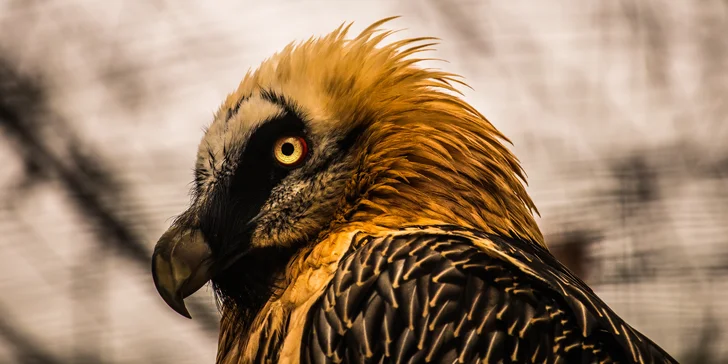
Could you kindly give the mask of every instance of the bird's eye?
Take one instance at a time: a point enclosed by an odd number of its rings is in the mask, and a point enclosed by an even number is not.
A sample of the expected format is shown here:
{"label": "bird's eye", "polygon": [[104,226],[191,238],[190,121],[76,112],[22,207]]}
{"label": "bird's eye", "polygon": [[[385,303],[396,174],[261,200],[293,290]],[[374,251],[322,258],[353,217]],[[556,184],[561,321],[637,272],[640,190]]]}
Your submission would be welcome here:
{"label": "bird's eye", "polygon": [[290,136],[288,137],[283,137],[277,140],[274,146],[273,152],[275,160],[280,164],[286,167],[294,167],[301,163],[306,157],[308,153],[308,147],[305,139],[295,136]]}

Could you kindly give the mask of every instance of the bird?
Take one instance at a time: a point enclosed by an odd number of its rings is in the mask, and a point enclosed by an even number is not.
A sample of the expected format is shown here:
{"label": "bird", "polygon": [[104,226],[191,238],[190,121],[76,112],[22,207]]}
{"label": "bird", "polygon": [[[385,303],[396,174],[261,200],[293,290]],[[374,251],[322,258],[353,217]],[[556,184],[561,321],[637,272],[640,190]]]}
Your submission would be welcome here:
{"label": "bird", "polygon": [[440,40],[429,36],[390,41],[395,32],[382,27],[397,17],[379,20],[350,38],[351,23],[345,23],[328,34],[289,44],[248,73],[215,113],[197,149],[190,205],[158,240],[152,255],[152,277],[160,297],[176,312],[191,319],[183,300],[210,282],[221,314],[216,363],[678,363],[666,351],[619,317],[592,289],[551,254],[536,220],[538,210],[526,189],[526,176],[519,160],[507,146],[513,143],[465,99],[460,88],[468,86],[460,75],[424,66],[422,52],[431,51]]}

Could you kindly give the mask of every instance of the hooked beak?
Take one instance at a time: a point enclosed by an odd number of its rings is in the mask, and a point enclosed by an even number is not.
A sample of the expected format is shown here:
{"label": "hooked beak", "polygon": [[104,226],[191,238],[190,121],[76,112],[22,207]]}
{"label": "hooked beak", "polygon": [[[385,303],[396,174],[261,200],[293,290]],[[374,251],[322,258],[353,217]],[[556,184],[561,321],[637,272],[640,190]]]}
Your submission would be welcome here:
{"label": "hooked beak", "polygon": [[184,303],[184,299],[197,291],[211,279],[212,253],[202,233],[197,229],[186,228],[174,226],[165,232],[156,244],[152,258],[152,272],[154,283],[159,294],[169,306],[181,315],[190,318],[192,318]]}

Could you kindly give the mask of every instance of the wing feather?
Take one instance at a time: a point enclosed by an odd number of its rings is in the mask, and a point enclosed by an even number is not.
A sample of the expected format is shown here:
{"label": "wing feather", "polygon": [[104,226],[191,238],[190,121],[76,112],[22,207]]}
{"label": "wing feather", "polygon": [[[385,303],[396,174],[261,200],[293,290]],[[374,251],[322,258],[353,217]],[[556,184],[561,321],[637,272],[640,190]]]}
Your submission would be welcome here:
{"label": "wing feather", "polygon": [[677,363],[667,353],[623,321],[583,283],[544,249],[533,243],[485,234],[452,226],[412,228],[393,232],[389,235],[361,237],[341,262],[335,276],[309,314],[302,347],[302,362],[429,362],[468,363],[477,361],[491,363]]}

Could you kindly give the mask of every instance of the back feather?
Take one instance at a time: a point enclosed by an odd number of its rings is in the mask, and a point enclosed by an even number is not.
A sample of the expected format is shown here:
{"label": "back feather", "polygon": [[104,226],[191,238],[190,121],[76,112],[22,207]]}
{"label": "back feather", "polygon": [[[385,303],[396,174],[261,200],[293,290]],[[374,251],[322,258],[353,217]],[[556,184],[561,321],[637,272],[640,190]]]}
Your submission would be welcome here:
{"label": "back feather", "polygon": [[573,275],[545,250],[533,244],[515,239],[508,239],[454,226],[429,226],[404,229],[379,236],[361,235],[348,255],[342,259],[338,270],[322,296],[311,310],[302,353],[303,362],[452,362],[469,363],[475,360],[494,363],[677,363],[667,353],[623,321],[580,280]]}

